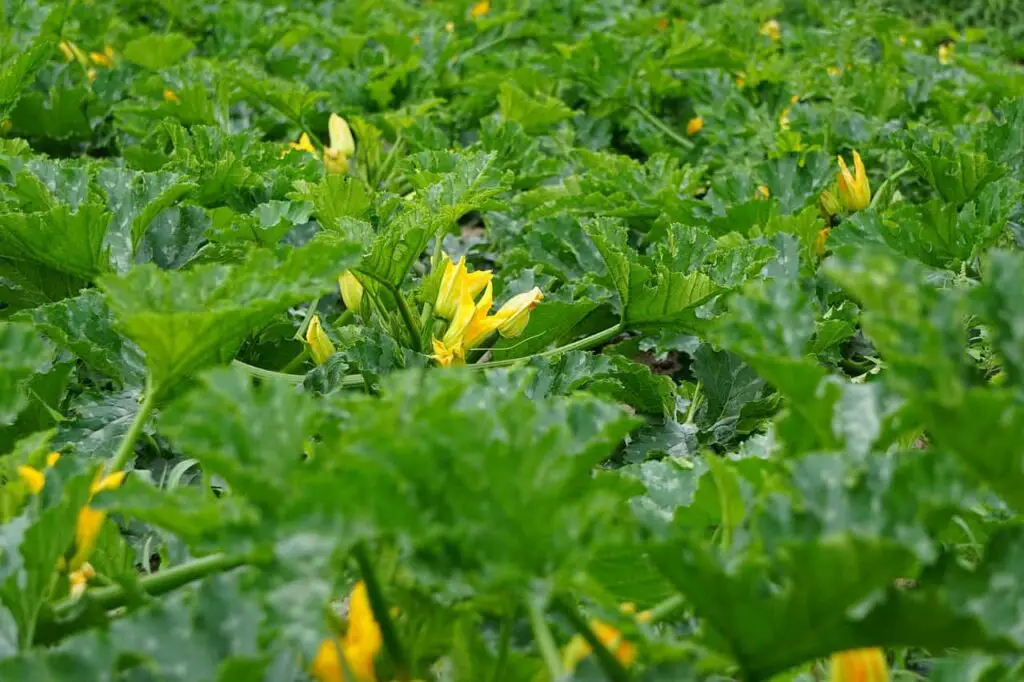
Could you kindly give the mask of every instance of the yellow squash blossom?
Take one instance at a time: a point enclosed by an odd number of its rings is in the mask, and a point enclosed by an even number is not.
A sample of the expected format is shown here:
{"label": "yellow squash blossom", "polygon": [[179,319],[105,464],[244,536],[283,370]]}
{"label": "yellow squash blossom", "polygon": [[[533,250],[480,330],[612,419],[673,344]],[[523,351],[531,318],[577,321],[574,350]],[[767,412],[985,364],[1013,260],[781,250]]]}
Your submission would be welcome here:
{"label": "yellow squash blossom", "polygon": [[[464,337],[471,324],[478,315],[477,311],[478,307],[475,303],[466,280],[462,279],[459,283],[458,303],[454,314],[442,339],[434,338],[432,342],[434,353],[433,357],[440,365],[446,367],[464,363],[465,353],[468,348],[464,342]],[[490,286],[488,283],[486,295],[489,299]],[[485,303],[490,306],[490,299]]]}
{"label": "yellow squash blossom", "polygon": [[355,152],[355,143],[350,129],[344,118],[332,113],[329,119],[328,126],[330,145],[324,149],[324,163],[326,171],[337,173],[346,173],[349,167],[349,160]]}
{"label": "yellow squash blossom", "polygon": [[58,46],[59,49],[62,53],[66,61],[71,62],[76,56],[71,44],[69,41],[64,40],[59,43]]}
{"label": "yellow squash blossom", "polygon": [[838,156],[838,161],[840,169],[838,176],[838,185],[839,197],[845,208],[851,211],[857,211],[869,207],[871,199],[871,192],[869,182],[864,165],[858,152],[854,149],[853,153],[854,165],[854,173],[851,174],[843,158]]}
{"label": "yellow squash blossom", "polygon": [[770,198],[770,191],[767,186],[762,184],[758,186],[755,195],[755,199],[766,200]]}
{"label": "yellow squash blossom", "polygon": [[[620,631],[610,625],[594,618],[589,624],[591,629],[600,641],[619,662],[628,667],[636,660],[636,646],[624,639]],[[573,636],[563,651],[562,661],[563,671],[567,674],[571,674],[582,660],[592,653],[591,647],[582,636],[577,634]]]}
{"label": "yellow squash blossom", "polygon": [[449,21],[445,24],[444,28],[447,33],[451,33],[454,31],[455,27],[454,23]]}
{"label": "yellow squash blossom", "polygon": [[312,154],[316,154],[316,149],[312,144],[309,135],[303,132],[300,136],[298,141],[289,143],[290,150],[304,151]]}
{"label": "yellow squash blossom", "polygon": [[92,62],[98,66],[106,68],[112,68],[114,64],[114,58],[115,54],[111,46],[107,45],[102,53],[100,52],[90,52],[89,56]]}
{"label": "yellow squash blossom", "polygon": [[[34,495],[40,494],[45,484],[45,473],[31,466],[23,465],[17,468],[19,476],[29,490]],[[60,454],[54,451],[48,454],[46,461],[46,468],[52,468],[60,458]]]}
{"label": "yellow squash blossom", "polygon": [[941,64],[946,65],[952,65],[955,47],[955,44],[951,43],[944,43],[938,47],[938,59]]}
{"label": "yellow squash blossom", "polygon": [[347,309],[357,313],[360,311],[361,302],[363,294],[363,286],[355,275],[350,271],[345,271],[339,278],[339,287],[342,299]]}
{"label": "yellow squash blossom", "polygon": [[354,586],[349,598],[347,629],[343,637],[328,639],[321,643],[311,668],[311,673],[318,682],[376,682],[374,660],[382,647],[382,637],[380,629],[373,616],[365,584],[361,581]]}
{"label": "yellow squash blossom", "polygon": [[819,208],[822,215],[826,220],[831,220],[831,218],[841,212],[842,206],[831,191],[826,189],[821,194],[819,198]]}
{"label": "yellow squash blossom", "polygon": [[173,90],[169,89],[164,89],[162,95],[164,100],[170,103],[177,104],[181,103],[180,99]]}
{"label": "yellow squash blossom", "polygon": [[501,336],[505,338],[513,338],[522,334],[529,322],[529,315],[543,299],[543,294],[539,288],[535,287],[531,290],[513,297],[503,305],[495,315],[496,321],[496,327]]}
{"label": "yellow squash blossom", "polygon": [[890,678],[888,667],[883,651],[877,648],[849,650],[832,654],[830,661],[830,667],[829,682],[889,682]]}
{"label": "yellow squash blossom", "polygon": [[760,28],[759,33],[773,41],[779,41],[781,38],[781,25],[777,20],[773,19],[764,22]]}
{"label": "yellow squash blossom", "polygon": [[472,6],[470,13],[473,18],[479,18],[487,15],[490,10],[490,4],[488,0],[481,0]]}
{"label": "yellow squash blossom", "polygon": [[326,333],[323,329],[318,315],[314,314],[307,328],[305,338],[315,362],[319,365],[326,363],[331,356],[336,352],[335,347]]}
{"label": "yellow squash blossom", "polygon": [[491,280],[494,274],[489,271],[477,271],[469,274],[464,257],[460,259],[457,264],[452,262],[448,255],[444,256],[445,268],[435,304],[434,314],[448,320],[452,320],[456,314],[461,300],[463,283],[466,284],[468,294],[472,300],[480,293]]}
{"label": "yellow squash blossom", "polygon": [[[76,527],[75,538],[75,553],[70,563],[70,567],[74,570],[80,568],[88,558],[94,548],[103,523],[106,517],[106,512],[94,509],[87,505],[79,511]],[[90,499],[101,491],[114,490],[121,485],[126,475],[125,471],[118,471],[104,476],[99,471],[90,489]]]}
{"label": "yellow squash blossom", "polygon": [[69,585],[69,590],[71,598],[78,598],[85,591],[88,581],[96,576],[95,570],[90,563],[86,562],[77,570],[68,575]]}
{"label": "yellow squash blossom", "polygon": [[686,127],[686,133],[689,137],[701,132],[704,126],[704,119],[700,115],[689,120]]}

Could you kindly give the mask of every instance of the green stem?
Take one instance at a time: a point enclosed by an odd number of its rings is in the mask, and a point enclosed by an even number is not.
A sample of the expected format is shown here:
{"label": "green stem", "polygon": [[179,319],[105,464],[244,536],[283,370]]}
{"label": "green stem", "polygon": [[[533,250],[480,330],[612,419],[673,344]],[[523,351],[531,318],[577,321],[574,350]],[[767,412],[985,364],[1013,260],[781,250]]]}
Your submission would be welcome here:
{"label": "green stem", "polygon": [[593,631],[586,619],[582,616],[576,607],[563,598],[559,598],[554,601],[554,607],[571,623],[573,627],[587,642],[595,656],[599,665],[607,677],[614,682],[628,682],[629,674],[623,665]]}
{"label": "green stem", "polygon": [[510,616],[502,619],[500,629],[497,656],[491,677],[491,682],[500,682],[507,660],[509,650],[513,620]]}
{"label": "green stem", "polygon": [[690,149],[694,148],[694,143],[686,138],[682,136],[670,127],[663,121],[645,107],[636,103],[632,103],[631,106],[634,110],[646,119],[663,133],[685,148]]}
{"label": "green stem", "polygon": [[360,542],[354,548],[353,555],[358,565],[361,577],[366,587],[367,594],[374,617],[380,629],[383,643],[396,670],[397,679],[404,681],[409,680],[410,674],[409,663],[397,634],[397,631],[391,619],[388,606],[379,582],[373,569],[369,556],[368,548],[365,542]]}
{"label": "green stem", "polygon": [[543,659],[550,674],[553,682],[557,681],[563,676],[562,663],[553,637],[546,623],[543,609],[537,599],[531,598],[528,601],[529,618],[532,629]]}
{"label": "green stem", "polygon": [[217,553],[150,575],[139,580],[134,588],[129,591],[119,585],[115,585],[87,590],[82,598],[67,598],[48,607],[42,615],[45,624],[52,626],[47,632],[47,640],[43,642],[36,640],[36,644],[45,644],[53,642],[92,624],[89,617],[96,612],[81,608],[83,603],[94,606],[105,612],[127,604],[140,592],[150,596],[160,596],[202,578],[254,562],[252,555],[233,555]]}
{"label": "green stem", "polygon": [[[256,377],[267,380],[276,381],[281,381],[296,385],[301,385],[305,379],[305,375],[285,373],[266,369],[254,366],[238,360],[234,360],[231,364]],[[361,375],[350,375],[343,378],[341,383],[341,387],[346,388],[354,387],[363,385],[363,379]]]}
{"label": "green stem", "polygon": [[307,308],[304,318],[295,333],[293,337],[296,340],[303,341],[304,337],[312,318],[316,313],[316,311],[320,298],[318,297],[312,300]]}
{"label": "green stem", "polygon": [[143,428],[155,405],[156,388],[151,380],[147,379],[143,400],[127,432],[121,442],[117,452],[107,469],[108,474],[124,469],[134,455],[134,450],[136,442],[142,432]]}
{"label": "green stem", "polygon": [[681,595],[674,595],[664,600],[647,611],[646,622],[653,623],[661,621],[685,605],[685,601]]}
{"label": "green stem", "polygon": [[545,351],[521,358],[517,358],[473,364],[469,366],[475,369],[486,369],[514,365],[534,357],[546,357],[574,351],[588,349],[601,344],[613,338],[624,330],[624,325],[620,323],[609,328],[570,343]]}
{"label": "green stem", "polygon": [[692,424],[697,410],[702,401],[702,381],[698,380],[687,412],[686,419],[684,423],[688,424]]}
{"label": "green stem", "polygon": [[391,292],[395,299],[401,316],[409,332],[414,351],[419,352],[423,351],[420,336],[420,331],[409,307],[404,298],[396,287],[392,287]]}
{"label": "green stem", "polygon": [[404,147],[404,141],[400,132],[384,160],[378,168],[372,181],[370,186],[380,188],[390,179],[397,165],[397,155]]}

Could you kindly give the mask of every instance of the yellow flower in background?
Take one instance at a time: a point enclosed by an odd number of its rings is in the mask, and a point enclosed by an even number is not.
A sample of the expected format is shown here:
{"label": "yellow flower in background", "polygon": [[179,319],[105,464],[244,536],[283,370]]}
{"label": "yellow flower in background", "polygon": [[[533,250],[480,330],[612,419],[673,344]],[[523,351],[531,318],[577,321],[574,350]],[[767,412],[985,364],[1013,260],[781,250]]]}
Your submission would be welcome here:
{"label": "yellow flower in background", "polygon": [[493,302],[493,295],[492,286],[489,281],[480,300],[473,306],[473,313],[461,336],[461,344],[464,351],[474,348],[485,340],[497,330],[500,323],[497,316],[488,315]]}
{"label": "yellow flower in background", "polygon": [[70,41],[62,40],[58,45],[59,50],[61,51],[66,61],[70,62],[76,57],[75,52]]}
{"label": "yellow flower in background", "polygon": [[952,64],[955,50],[955,43],[943,43],[938,47],[938,51],[937,53],[939,62],[944,65],[948,65]]}
{"label": "yellow flower in background", "polygon": [[455,27],[454,23],[449,21],[445,24],[444,28],[447,33],[451,33],[453,32]]}
{"label": "yellow flower in background", "polygon": [[771,195],[768,187],[762,184],[757,187],[755,194],[755,199],[764,200],[769,199]]}
{"label": "yellow flower in background", "polygon": [[[17,467],[18,475],[32,494],[37,495],[42,491],[45,485],[45,473],[31,466],[23,465]],[[52,468],[60,458],[60,453],[54,451],[48,454],[46,461],[46,468]]]}
{"label": "yellow flower in background", "polygon": [[325,364],[328,360],[336,351],[335,347],[326,333],[323,329],[318,315],[314,314],[307,328],[305,338],[315,362],[319,365]]}
{"label": "yellow flower in background", "polygon": [[781,38],[781,25],[776,19],[770,19],[762,24],[759,30],[760,35],[766,36],[773,41],[779,41]]}
{"label": "yellow flower in background", "polygon": [[[594,618],[590,623],[590,627],[599,640],[623,665],[628,667],[636,660],[636,646],[624,639],[620,631],[610,625]],[[563,651],[562,663],[565,674],[571,674],[582,660],[592,653],[591,647],[582,636],[577,634],[572,637]]]}
{"label": "yellow flower in background", "polygon": [[529,315],[543,299],[543,294],[539,288],[535,287],[530,291],[514,296],[505,303],[494,316],[496,320],[496,327],[501,336],[505,338],[513,338],[522,334],[529,322]]}
{"label": "yellow flower in background", "polygon": [[490,10],[490,4],[488,0],[481,0],[472,6],[470,13],[473,18],[479,18],[488,14]]}
{"label": "yellow flower in background", "polygon": [[89,55],[90,59],[95,65],[107,68],[113,68],[115,53],[111,46],[107,45],[102,53],[100,52],[90,52]]}
{"label": "yellow flower in background", "polygon": [[[87,505],[79,511],[76,527],[75,538],[75,553],[70,563],[72,570],[80,568],[88,558],[94,547],[106,515],[105,511],[96,510]],[[104,476],[99,471],[90,489],[90,499],[101,491],[118,489],[126,476],[126,472],[118,471]]]}
{"label": "yellow flower in background", "polygon": [[321,643],[310,670],[313,677],[320,682],[376,682],[374,660],[382,647],[382,637],[380,629],[373,616],[365,584],[361,581],[354,586],[349,598],[347,629],[343,637],[328,639]]}
{"label": "yellow flower in background", "polygon": [[853,153],[854,165],[854,173],[851,174],[843,158],[839,155],[838,160],[840,168],[838,176],[838,185],[839,197],[845,208],[851,211],[857,211],[870,206],[871,194],[869,182],[862,160],[858,152],[854,149]]}
{"label": "yellow flower in background", "polygon": [[826,226],[819,230],[818,234],[815,241],[815,253],[820,256],[824,254],[827,238],[831,231],[831,228]]}
{"label": "yellow flower in background", "polygon": [[704,120],[702,116],[698,116],[690,119],[687,124],[686,129],[686,133],[689,137],[701,132],[704,126]]}
{"label": "yellow flower in background", "polygon": [[164,89],[162,95],[164,100],[170,103],[177,104],[181,103],[180,99],[173,90],[169,89]]}
{"label": "yellow flower in background", "polygon": [[328,127],[330,144],[324,151],[324,162],[325,168],[328,172],[343,173],[347,172],[350,158],[355,152],[355,143],[350,128],[344,118],[332,113],[329,118]]}
{"label": "yellow flower in background", "polygon": [[490,282],[494,274],[489,271],[476,271],[469,274],[464,257],[459,260],[457,264],[452,262],[446,254],[444,260],[444,271],[435,304],[434,314],[448,320],[452,320],[455,316],[462,299],[462,284],[466,284],[469,297],[473,300]]}
{"label": "yellow flower in background", "polygon": [[890,678],[888,666],[883,651],[877,648],[849,650],[832,654],[830,662],[829,682],[889,682]]}
{"label": "yellow flower in background", "polygon": [[357,313],[360,311],[361,301],[363,294],[363,286],[356,276],[350,271],[345,270],[339,278],[339,287],[342,299],[347,309]]}
{"label": "yellow flower in background", "polygon": [[842,72],[842,68],[834,66],[829,66],[826,70],[827,74],[832,77],[839,76]]}

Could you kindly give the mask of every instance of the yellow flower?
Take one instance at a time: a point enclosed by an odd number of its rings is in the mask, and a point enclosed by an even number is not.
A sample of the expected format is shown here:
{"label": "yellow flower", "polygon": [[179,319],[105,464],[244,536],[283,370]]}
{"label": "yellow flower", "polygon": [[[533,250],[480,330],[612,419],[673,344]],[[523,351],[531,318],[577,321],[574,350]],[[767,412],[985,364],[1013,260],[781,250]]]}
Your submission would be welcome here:
{"label": "yellow flower", "polygon": [[479,18],[485,16],[490,11],[490,4],[488,0],[480,0],[479,2],[475,3],[471,9],[470,13],[473,18]]}
{"label": "yellow flower", "polygon": [[164,89],[162,95],[164,100],[171,103],[176,104],[182,103],[180,99],[173,90],[169,89]]}
{"label": "yellow flower", "polygon": [[[622,638],[621,632],[612,626],[596,619],[592,619],[589,626],[599,640],[623,665],[628,667],[636,660],[636,646]],[[569,675],[575,670],[579,663],[592,652],[590,645],[584,640],[582,636],[577,634],[573,636],[563,651],[562,663],[564,672]]]}
{"label": "yellow flower", "polygon": [[72,598],[78,598],[85,591],[88,581],[96,576],[96,572],[90,563],[86,562],[77,570],[68,575],[70,589],[69,591]]}
{"label": "yellow flower", "polygon": [[837,157],[840,168],[838,176],[838,185],[839,197],[843,205],[850,211],[855,211],[863,209],[869,206],[871,199],[871,192],[868,178],[862,161],[858,152],[854,149],[853,153],[854,163],[854,171],[852,175],[842,157]]}
{"label": "yellow flower", "polygon": [[781,25],[777,20],[773,19],[764,22],[760,28],[759,33],[773,41],[779,41],[781,38]]}
{"label": "yellow flower", "polygon": [[755,195],[755,199],[762,200],[766,200],[770,198],[770,191],[767,186],[762,184],[758,186]]}
{"label": "yellow flower", "polygon": [[844,651],[836,653],[831,656],[829,682],[886,682],[890,680],[888,666],[882,650],[877,648],[869,648]]}
{"label": "yellow flower", "polygon": [[819,230],[818,234],[815,241],[815,253],[820,256],[820,255],[824,254],[827,238],[830,233],[831,228],[827,226]]}
{"label": "yellow flower", "polygon": [[361,580],[354,587],[350,594],[346,634],[342,637],[329,639],[321,643],[311,668],[311,675],[320,682],[376,682],[374,660],[382,646],[382,637],[380,629],[373,616],[365,584]]}
{"label": "yellow flower", "polygon": [[66,61],[71,62],[75,57],[75,53],[70,42],[62,39],[58,46],[59,49],[62,53]]}
{"label": "yellow flower", "polygon": [[955,44],[951,43],[944,43],[938,47],[938,59],[941,64],[948,65],[953,62],[955,48]]}
{"label": "yellow flower", "polygon": [[363,294],[363,286],[355,275],[350,271],[346,270],[339,278],[339,287],[342,299],[347,309],[357,313],[360,311],[361,301]]}
{"label": "yellow flower", "polygon": [[451,33],[453,32],[455,27],[454,23],[449,21],[445,24],[444,28],[447,33]]}
{"label": "yellow flower", "polygon": [[309,135],[306,133],[302,133],[298,141],[289,143],[290,150],[304,151],[315,154],[316,150],[312,144]]}
{"label": "yellow flower", "polygon": [[[87,505],[79,511],[76,527],[75,538],[75,553],[70,563],[70,567],[74,570],[82,566],[92,552],[106,516],[106,512],[93,509]],[[99,472],[90,489],[90,499],[101,491],[114,490],[120,486],[127,473],[123,471],[119,471],[103,476]]]}
{"label": "yellow flower", "polygon": [[467,285],[468,294],[472,300],[480,293],[491,280],[494,275],[489,271],[477,271],[469,274],[464,257],[460,259],[458,263],[454,263],[445,255],[445,268],[435,304],[434,314],[445,319],[451,320],[455,317],[461,300],[463,282]]}
{"label": "yellow flower", "polygon": [[326,333],[322,328],[319,316],[314,314],[307,328],[305,337],[306,341],[309,346],[315,362],[319,365],[326,363],[331,356],[336,352],[335,347]]}
{"label": "yellow flower", "polygon": [[530,313],[543,299],[543,294],[539,288],[535,287],[530,291],[514,296],[505,303],[494,316],[497,321],[497,329],[503,338],[513,338],[522,334],[529,322]]}
{"label": "yellow flower", "polygon": [[106,68],[112,68],[114,64],[114,52],[111,46],[107,45],[102,53],[100,52],[90,52],[89,56],[92,62],[98,66]]}
{"label": "yellow flower", "polygon": [[819,208],[823,216],[826,220],[830,220],[834,216],[841,212],[842,207],[832,192],[826,189],[821,194],[819,198]]}
{"label": "yellow flower", "polygon": [[457,364],[462,364],[464,356],[461,345],[457,344],[451,347],[447,345],[441,340],[435,338],[431,340],[434,353],[429,357],[437,362],[440,367],[450,367]]}
{"label": "yellow flower", "polygon": [[843,70],[839,67],[834,66],[830,66],[826,69],[828,76],[835,77],[840,75]]}
{"label": "yellow flower", "polygon": [[689,120],[686,127],[686,135],[691,136],[701,132],[704,126],[704,119],[700,116],[696,116]]}
{"label": "yellow flower", "polygon": [[355,152],[355,143],[350,129],[344,118],[332,113],[329,119],[328,126],[330,145],[324,149],[324,164],[327,172],[346,173],[349,167],[349,159]]}
{"label": "yellow flower", "polygon": [[488,315],[493,302],[492,285],[488,283],[479,301],[473,308],[473,314],[462,335],[462,349],[467,350],[474,348],[484,341],[498,329],[500,322],[499,317]]}
{"label": "yellow flower", "polygon": [[[45,473],[31,466],[23,465],[16,468],[21,479],[32,494],[37,495],[42,491],[45,485]],[[53,451],[48,454],[46,461],[46,468],[50,468],[54,466],[61,456],[58,452]]]}

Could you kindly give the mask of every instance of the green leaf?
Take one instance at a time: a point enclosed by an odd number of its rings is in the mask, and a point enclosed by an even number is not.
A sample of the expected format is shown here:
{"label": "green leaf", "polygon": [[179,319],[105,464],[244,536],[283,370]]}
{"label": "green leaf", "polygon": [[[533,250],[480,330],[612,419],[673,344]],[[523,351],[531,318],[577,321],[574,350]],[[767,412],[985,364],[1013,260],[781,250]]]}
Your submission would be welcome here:
{"label": "green leaf", "polygon": [[684,273],[674,270],[671,266],[673,255],[671,247],[660,250],[653,259],[639,256],[626,244],[627,232],[619,222],[597,219],[584,227],[600,252],[609,270],[609,277],[620,297],[622,322],[627,325],[658,327],[686,326],[693,321],[693,309],[721,291],[706,274],[697,271]]}
{"label": "green leaf", "polygon": [[126,44],[123,50],[124,58],[135,64],[154,71],[165,69],[178,63],[196,46],[187,36],[177,33],[168,33],[166,34],[154,34],[133,39]]}
{"label": "green leaf", "polygon": [[765,389],[765,383],[752,368],[735,355],[724,351],[716,351],[704,343],[694,354],[693,373],[700,382],[701,391],[705,397],[705,408],[699,412],[702,431],[710,432],[710,442],[726,444],[732,442],[737,436],[736,430],[743,406],[762,397]]}
{"label": "green leaf", "polygon": [[999,178],[1005,172],[984,153],[966,144],[956,144],[943,136],[932,134],[920,127],[906,142],[905,151],[914,167],[943,199],[948,203],[960,206],[975,198],[987,184]]}
{"label": "green leaf", "polygon": [[57,40],[64,13],[64,10],[53,10],[40,32],[25,49],[18,51],[15,56],[0,65],[0,120],[6,119],[14,108],[22,94],[32,83],[51,55]]}
{"label": "green leaf", "polygon": [[559,99],[542,93],[531,95],[519,88],[514,82],[506,81],[501,83],[498,98],[499,110],[506,119],[519,123],[527,133],[536,134],[573,117],[574,111]]}
{"label": "green leaf", "polygon": [[351,244],[330,240],[317,240],[304,247],[288,250],[284,256],[266,251],[254,251],[245,263],[236,267],[217,265],[199,266],[188,272],[163,272],[151,265],[139,266],[120,277],[103,277],[99,283],[118,322],[118,328],[144,351],[152,382],[162,391],[206,366],[230,359],[248,334],[290,306],[335,289],[337,273],[354,262],[355,250]]}
{"label": "green leaf", "polygon": [[0,321],[0,399],[0,424],[5,426],[13,424],[19,413],[28,405],[29,397],[25,391],[25,382],[31,376],[42,371],[48,367],[53,357],[52,349],[39,336],[31,326]]}
{"label": "green leaf", "polygon": [[77,297],[33,309],[25,315],[55,344],[72,352],[92,367],[123,384],[138,384],[145,375],[141,356],[136,347],[125,340],[114,330],[112,315],[102,296],[96,290],[87,290]]}
{"label": "green leaf", "polygon": [[993,344],[1003,361],[1003,369],[1007,376],[1016,386],[1024,388],[1024,260],[1019,252],[993,251],[988,254],[988,265],[982,285],[976,290],[975,294],[983,312],[984,317],[993,332]]}
{"label": "green leaf", "polygon": [[104,243],[110,216],[103,205],[95,203],[84,203],[75,211],[65,205],[59,205],[45,211],[30,213],[0,213],[0,248],[8,258],[41,264],[63,273],[86,280],[90,280],[109,270],[110,247]]}

